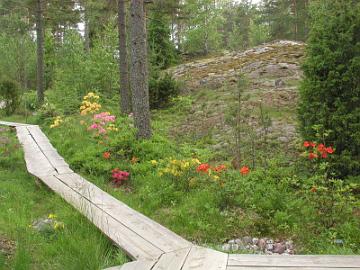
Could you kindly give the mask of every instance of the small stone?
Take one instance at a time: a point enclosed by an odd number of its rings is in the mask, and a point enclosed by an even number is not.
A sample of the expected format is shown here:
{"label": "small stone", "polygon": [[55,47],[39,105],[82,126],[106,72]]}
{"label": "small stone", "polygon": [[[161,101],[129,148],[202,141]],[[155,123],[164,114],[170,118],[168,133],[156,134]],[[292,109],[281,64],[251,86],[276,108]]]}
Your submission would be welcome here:
{"label": "small stone", "polygon": [[235,244],[236,243],[234,239],[232,239],[228,241],[228,244],[232,245],[230,244]]}
{"label": "small stone", "polygon": [[222,250],[226,252],[229,252],[231,249],[231,245],[229,244],[225,244],[222,246]]}
{"label": "small stone", "polygon": [[273,252],[276,253],[280,254],[284,253],[285,249],[286,251],[286,246],[284,244],[280,243],[275,243],[273,248]]}
{"label": "small stone", "polygon": [[235,243],[239,245],[243,245],[243,241],[240,239],[235,239]]}
{"label": "small stone", "polygon": [[293,249],[294,248],[293,243],[293,241],[289,240],[291,241],[287,241],[285,242],[286,248],[287,249]]}
{"label": "small stone", "polygon": [[32,224],[32,228],[38,231],[39,232],[47,232],[54,231],[53,225],[54,223],[53,219],[45,218],[35,220]]}
{"label": "small stone", "polygon": [[257,245],[259,241],[259,239],[257,238],[253,238],[252,241],[253,245]]}
{"label": "small stone", "polygon": [[257,245],[253,245],[252,248],[252,250],[257,251],[259,250],[259,247]]}
{"label": "small stone", "polygon": [[274,249],[274,245],[272,243],[268,243],[267,245],[266,243],[266,250],[268,251],[272,251]]}
{"label": "small stone", "polygon": [[273,255],[273,253],[271,251],[267,250],[265,252],[266,255]]}
{"label": "small stone", "polygon": [[335,238],[334,243],[338,245],[343,245],[344,243],[345,242],[341,239],[336,239]]}
{"label": "small stone", "polygon": [[248,236],[246,236],[242,238],[243,242],[246,244],[251,244],[252,242],[252,238]]}
{"label": "small stone", "polygon": [[235,244],[231,244],[231,248],[230,246],[231,250],[232,251],[238,251],[239,249],[239,245]]}
{"label": "small stone", "polygon": [[266,246],[266,243],[265,238],[264,240],[263,238],[259,240],[258,245],[261,251],[262,249],[262,251],[265,250]]}

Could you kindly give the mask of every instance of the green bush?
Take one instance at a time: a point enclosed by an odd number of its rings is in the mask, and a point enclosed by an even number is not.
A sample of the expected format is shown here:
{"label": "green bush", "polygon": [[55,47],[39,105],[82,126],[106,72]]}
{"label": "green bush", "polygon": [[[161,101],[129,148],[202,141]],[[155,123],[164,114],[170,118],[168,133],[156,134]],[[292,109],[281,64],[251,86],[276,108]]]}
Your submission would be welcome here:
{"label": "green bush", "polygon": [[37,96],[36,91],[29,90],[31,91],[27,91],[22,95],[22,99],[21,99],[23,107],[24,108],[29,111],[34,111],[36,110],[38,105],[37,102]]}
{"label": "green bush", "polygon": [[1,81],[0,84],[0,102],[3,101],[4,103],[4,109],[6,114],[9,115],[15,112],[19,105],[20,97],[20,90],[18,85],[15,81],[4,79],[6,80]]}
{"label": "green bush", "polygon": [[177,83],[170,74],[166,74],[162,76],[158,73],[154,72],[153,76],[151,76],[149,83],[149,89],[150,107],[153,109],[165,107],[169,102],[171,98],[177,96],[179,93],[179,87]]}
{"label": "green bush", "polygon": [[360,3],[356,1],[345,1],[339,0],[329,1],[315,1],[312,7],[312,30],[309,37],[307,49],[307,56],[303,66],[305,76],[300,92],[299,118],[303,137],[307,140],[316,140],[319,136],[316,126],[320,126],[327,134],[326,138],[322,138],[322,143],[334,146],[336,150],[332,164],[333,171],[339,176],[356,175],[360,174],[360,49]]}

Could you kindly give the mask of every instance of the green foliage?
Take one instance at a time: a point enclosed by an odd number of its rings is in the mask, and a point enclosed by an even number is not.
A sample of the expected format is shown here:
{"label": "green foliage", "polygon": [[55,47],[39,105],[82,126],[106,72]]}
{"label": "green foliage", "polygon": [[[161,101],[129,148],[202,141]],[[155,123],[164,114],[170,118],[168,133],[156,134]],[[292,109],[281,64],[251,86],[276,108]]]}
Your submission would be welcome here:
{"label": "green foliage", "polygon": [[153,72],[153,74],[150,79],[149,84],[149,96],[150,106],[152,109],[161,108],[167,105],[172,97],[176,97],[179,93],[179,87],[177,83],[170,74],[167,73],[163,75],[157,72]]}
{"label": "green foliage", "polygon": [[29,111],[34,111],[38,108],[37,99],[37,95],[36,91],[32,90],[29,90],[24,93],[21,98],[22,106],[24,108]]}
{"label": "green foliage", "polygon": [[174,44],[170,39],[171,35],[169,25],[169,21],[163,14],[158,11],[156,11],[151,14],[151,18],[148,29],[148,41],[150,49],[150,61],[151,65],[160,69],[166,69],[171,65],[177,62],[177,53]]}
{"label": "green foliage", "polygon": [[360,85],[359,77],[360,69],[359,47],[360,39],[359,33],[360,25],[360,19],[358,15],[360,11],[360,3],[349,1],[320,1],[313,4],[312,9],[312,28],[307,48],[307,57],[303,66],[305,77],[300,92],[299,118],[301,123],[301,132],[305,139],[316,140],[317,131],[313,126],[320,126],[329,134],[322,142],[328,145],[333,145],[336,149],[332,168],[339,176],[358,175],[360,171]]}
{"label": "green foliage", "polygon": [[19,87],[15,81],[5,79],[1,81],[0,82],[0,101],[4,101],[4,110],[7,115],[9,115],[15,112],[19,105],[20,101],[20,91]]}
{"label": "green foliage", "polygon": [[[126,256],[113,246],[111,242],[88,220],[56,194],[43,185],[37,184],[34,178],[29,175],[23,162],[23,153],[14,133],[3,128],[0,132],[0,195],[1,199],[0,210],[0,240],[7,239],[14,243],[12,255],[2,257],[3,245],[0,254],[0,269],[37,269],[41,270],[50,269],[102,269],[127,262]],[[36,219],[49,217],[49,214],[55,214],[58,220],[64,223],[64,228],[51,235],[38,232],[30,226]]]}
{"label": "green foliage", "polygon": [[89,55],[84,50],[83,42],[79,33],[71,30],[65,32],[64,43],[57,54],[58,57],[52,89],[48,91],[48,95],[49,101],[57,106],[59,110],[66,114],[77,112],[82,98],[88,91],[95,91],[105,96],[110,97],[118,92],[118,63],[115,54],[117,47],[117,32],[111,23],[107,28],[103,36],[98,36],[94,41],[93,47]]}

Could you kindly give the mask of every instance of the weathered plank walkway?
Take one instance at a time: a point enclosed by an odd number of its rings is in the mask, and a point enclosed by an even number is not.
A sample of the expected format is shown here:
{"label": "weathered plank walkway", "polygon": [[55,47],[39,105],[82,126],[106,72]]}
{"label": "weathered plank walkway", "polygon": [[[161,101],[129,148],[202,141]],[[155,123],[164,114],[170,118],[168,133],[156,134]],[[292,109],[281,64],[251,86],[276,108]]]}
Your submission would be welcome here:
{"label": "weathered plank walkway", "polygon": [[0,125],[15,127],[17,132],[17,136],[24,149],[26,165],[29,172],[42,181],[82,213],[116,244],[130,256],[134,261],[121,266],[112,267],[106,270],[243,270],[247,269],[254,270],[273,270],[277,269],[288,270],[338,270],[360,270],[360,256],[297,256],[232,255],[197,246],[186,240],[159,224],[127,206],[71,170],[68,165],[51,144],[48,139],[42,132],[38,126],[0,121]]}

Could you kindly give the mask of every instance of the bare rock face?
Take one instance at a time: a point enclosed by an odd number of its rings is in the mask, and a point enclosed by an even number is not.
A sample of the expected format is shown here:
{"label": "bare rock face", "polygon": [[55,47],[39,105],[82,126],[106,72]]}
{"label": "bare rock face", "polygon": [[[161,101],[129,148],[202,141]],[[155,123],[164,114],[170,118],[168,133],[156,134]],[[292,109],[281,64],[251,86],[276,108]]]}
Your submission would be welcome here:
{"label": "bare rock face", "polygon": [[212,89],[217,88],[226,83],[236,83],[239,74],[246,74],[249,78],[254,80],[265,77],[282,78],[300,78],[301,74],[300,66],[300,62],[304,54],[305,43],[286,41],[279,41],[272,43],[266,44],[241,52],[231,52],[220,56],[207,59],[198,60],[171,68],[168,71],[177,79],[185,82],[186,88],[191,91],[206,86]]}
{"label": "bare rock face", "polygon": [[[211,151],[230,153],[232,148],[234,129],[228,121],[229,108],[236,106],[236,88],[240,74],[244,74],[248,78],[249,84],[244,95],[251,97],[244,105],[244,110],[253,113],[248,119],[252,128],[254,129],[255,135],[259,137],[265,134],[271,139],[287,151],[295,145],[296,131],[296,105],[298,97],[298,84],[302,74],[300,67],[304,52],[305,44],[291,41],[280,41],[266,44],[241,52],[235,52],[227,53],[221,56],[198,60],[174,67],[168,70],[177,79],[183,82],[185,92],[195,97],[188,115],[171,129],[171,136],[176,137],[187,137],[193,139],[211,138]],[[265,131],[259,120],[259,109],[261,105],[271,114],[271,126]]]}

